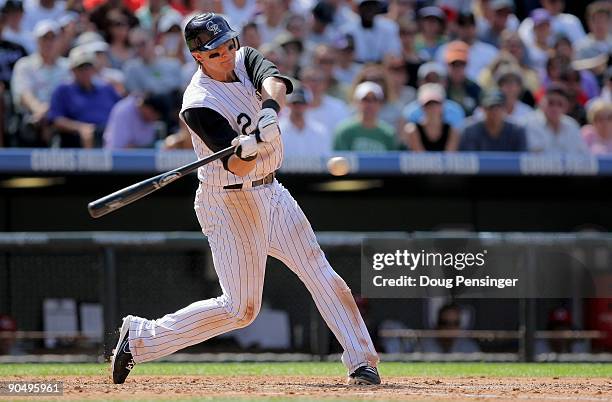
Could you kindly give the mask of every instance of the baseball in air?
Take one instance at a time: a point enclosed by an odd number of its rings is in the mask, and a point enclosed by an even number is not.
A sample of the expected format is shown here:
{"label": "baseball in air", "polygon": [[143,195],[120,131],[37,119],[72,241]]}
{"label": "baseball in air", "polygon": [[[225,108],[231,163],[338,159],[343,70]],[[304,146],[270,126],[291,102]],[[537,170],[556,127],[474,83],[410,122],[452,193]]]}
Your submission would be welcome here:
{"label": "baseball in air", "polygon": [[330,158],[327,164],[328,169],[331,174],[335,176],[343,176],[349,173],[350,169],[350,165],[348,160],[344,157],[338,156]]}

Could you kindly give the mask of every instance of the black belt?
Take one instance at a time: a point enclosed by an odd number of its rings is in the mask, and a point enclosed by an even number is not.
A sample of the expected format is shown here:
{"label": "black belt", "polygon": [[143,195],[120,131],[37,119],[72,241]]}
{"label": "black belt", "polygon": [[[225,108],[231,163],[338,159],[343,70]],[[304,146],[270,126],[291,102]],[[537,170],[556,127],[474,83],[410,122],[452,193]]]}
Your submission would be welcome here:
{"label": "black belt", "polygon": [[[275,177],[275,172],[271,172],[273,173],[270,173],[262,179],[256,180],[251,183],[251,187],[256,187],[261,185],[268,184],[272,183]],[[242,189],[243,187],[243,183],[238,184],[227,185],[222,188],[224,189]]]}

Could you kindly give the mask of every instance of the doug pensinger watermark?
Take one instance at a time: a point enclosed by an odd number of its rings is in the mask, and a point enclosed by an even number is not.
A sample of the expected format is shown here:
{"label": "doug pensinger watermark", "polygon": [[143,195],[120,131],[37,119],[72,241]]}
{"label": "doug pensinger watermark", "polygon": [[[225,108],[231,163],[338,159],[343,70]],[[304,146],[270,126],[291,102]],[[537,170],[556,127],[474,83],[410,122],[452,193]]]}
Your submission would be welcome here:
{"label": "doug pensinger watermark", "polygon": [[455,298],[561,298],[579,294],[583,297],[602,297],[597,285],[602,280],[598,277],[611,272],[599,272],[597,267],[584,263],[590,259],[577,259],[574,255],[597,255],[597,250],[589,244],[581,245],[584,249],[578,253],[562,244],[549,243],[544,246],[538,246],[525,242],[518,244],[507,241],[482,240],[478,238],[418,238],[405,239],[369,238],[362,241],[361,270],[361,295],[370,298],[422,298],[444,296],[451,296]]}

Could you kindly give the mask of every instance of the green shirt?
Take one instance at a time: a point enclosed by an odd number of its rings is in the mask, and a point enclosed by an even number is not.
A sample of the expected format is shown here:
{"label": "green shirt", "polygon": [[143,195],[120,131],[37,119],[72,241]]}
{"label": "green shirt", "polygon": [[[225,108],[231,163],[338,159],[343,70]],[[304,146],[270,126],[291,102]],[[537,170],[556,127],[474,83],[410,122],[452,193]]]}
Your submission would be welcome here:
{"label": "green shirt", "polygon": [[380,152],[395,150],[397,149],[397,144],[393,128],[385,122],[379,121],[376,127],[372,128],[364,128],[359,121],[354,118],[352,118],[340,124],[335,133],[334,140],[334,150],[341,151]]}

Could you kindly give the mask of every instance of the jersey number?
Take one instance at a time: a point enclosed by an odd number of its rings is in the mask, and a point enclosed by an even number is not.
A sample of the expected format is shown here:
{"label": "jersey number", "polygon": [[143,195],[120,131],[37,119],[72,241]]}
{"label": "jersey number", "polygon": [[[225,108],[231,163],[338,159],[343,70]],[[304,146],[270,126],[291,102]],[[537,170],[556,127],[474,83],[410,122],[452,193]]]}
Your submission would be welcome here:
{"label": "jersey number", "polygon": [[[252,121],[250,117],[245,113],[240,113],[237,118],[237,122],[240,127],[241,127],[241,131],[243,135],[249,135],[248,131],[247,133],[247,128],[250,127]],[[245,120],[244,124],[243,120]]]}

